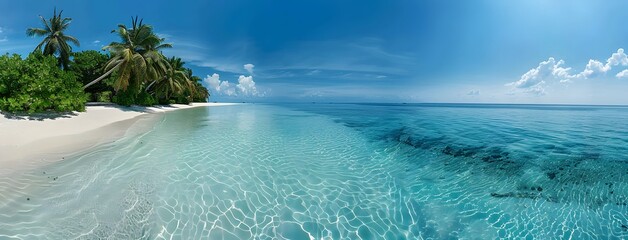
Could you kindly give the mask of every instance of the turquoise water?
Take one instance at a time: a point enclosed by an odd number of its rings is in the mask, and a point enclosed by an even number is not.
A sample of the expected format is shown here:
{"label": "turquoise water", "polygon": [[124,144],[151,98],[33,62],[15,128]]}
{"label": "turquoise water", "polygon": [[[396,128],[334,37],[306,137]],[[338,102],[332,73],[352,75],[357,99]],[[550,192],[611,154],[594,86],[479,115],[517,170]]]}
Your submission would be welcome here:
{"label": "turquoise water", "polygon": [[508,105],[459,105],[319,104],[269,105],[249,104],[245,105],[179,110],[167,113],[151,132],[95,147],[90,153],[67,157],[62,161],[31,171],[0,179],[0,239],[459,239],[568,239],[627,239],[628,232],[628,108],[616,107]]}

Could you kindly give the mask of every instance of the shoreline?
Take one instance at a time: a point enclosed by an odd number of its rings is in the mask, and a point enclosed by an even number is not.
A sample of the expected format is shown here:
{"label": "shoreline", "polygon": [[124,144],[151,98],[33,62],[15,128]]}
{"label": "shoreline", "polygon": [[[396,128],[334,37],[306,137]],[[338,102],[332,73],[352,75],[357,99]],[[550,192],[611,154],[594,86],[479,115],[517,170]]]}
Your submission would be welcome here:
{"label": "shoreline", "polygon": [[133,136],[150,131],[163,116],[164,112],[197,107],[210,107],[234,105],[237,103],[193,103],[189,105],[177,104],[162,106],[145,107],[137,106],[126,107],[113,104],[88,106],[85,112],[76,112],[60,114],[55,113],[34,115],[22,115],[0,114],[0,176],[7,175],[19,170],[26,170],[42,166],[62,160],[66,157],[85,152],[94,147],[105,143],[115,141],[124,137]]}

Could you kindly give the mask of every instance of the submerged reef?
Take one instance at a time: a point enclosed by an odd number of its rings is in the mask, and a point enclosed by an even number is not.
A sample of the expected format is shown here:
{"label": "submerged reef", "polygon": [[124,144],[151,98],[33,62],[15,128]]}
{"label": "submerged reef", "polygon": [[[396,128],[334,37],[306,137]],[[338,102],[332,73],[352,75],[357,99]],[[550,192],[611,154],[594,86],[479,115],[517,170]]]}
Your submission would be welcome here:
{"label": "submerged reef", "polygon": [[[485,177],[494,178],[496,185],[515,183],[510,190],[491,191],[487,189],[487,195],[496,198],[510,198],[540,200],[556,203],[576,202],[586,204],[594,209],[605,205],[626,206],[628,202],[628,186],[625,182],[628,178],[628,161],[606,161],[601,154],[594,152],[588,152],[565,154],[565,149],[551,144],[540,145],[541,150],[534,150],[535,154],[514,152],[508,148],[507,144],[499,145],[480,145],[474,146],[461,143],[452,137],[443,135],[424,136],[407,127],[400,127],[389,131],[382,135],[381,140],[402,148],[410,148],[409,155],[415,151],[428,151],[433,153],[438,161],[434,161],[430,164],[442,164],[442,169],[456,173],[469,171],[478,177]],[[552,153],[561,157],[552,157]]]}

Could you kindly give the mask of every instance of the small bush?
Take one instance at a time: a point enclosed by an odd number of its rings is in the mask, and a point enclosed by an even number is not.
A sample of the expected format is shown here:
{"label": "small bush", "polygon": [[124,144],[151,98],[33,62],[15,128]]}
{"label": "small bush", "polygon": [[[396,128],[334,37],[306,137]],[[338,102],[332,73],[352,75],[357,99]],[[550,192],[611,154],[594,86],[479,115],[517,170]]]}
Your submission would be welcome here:
{"label": "small bush", "polygon": [[[87,51],[75,52],[72,53],[72,62],[70,62],[67,71],[73,73],[77,76],[77,80],[83,85],[87,84],[104,74],[103,70],[109,58],[109,56],[98,51],[92,50],[85,50]],[[85,89],[86,92],[93,93],[97,93],[107,91],[113,91],[113,88],[106,83],[108,79],[105,79]]]}
{"label": "small bush", "polygon": [[110,102],[112,101],[112,97],[113,93],[110,91],[106,91],[102,92],[96,93],[94,95],[94,100],[97,102]]}
{"label": "small bush", "polygon": [[144,106],[152,106],[157,104],[157,101],[148,93],[144,91],[143,91],[138,95],[137,100],[137,104]]}
{"label": "small bush", "polygon": [[134,104],[135,104],[135,94],[130,92],[131,91],[118,91],[112,98],[112,102],[113,102],[120,105],[126,106],[130,106]]}
{"label": "small bush", "polygon": [[120,105],[127,106],[134,105],[151,106],[157,104],[157,101],[148,93],[144,91],[137,92],[130,89],[130,88],[125,91],[118,91],[114,97],[113,95],[112,101]]}
{"label": "small bush", "polygon": [[75,111],[84,111],[87,98],[80,83],[76,79],[75,75],[64,71],[58,68],[57,59],[53,56],[45,56],[40,53],[32,53],[24,60],[17,54],[11,56],[5,55],[0,57],[0,98],[0,109],[4,111],[13,112],[25,112],[32,113],[52,110],[60,112]]}

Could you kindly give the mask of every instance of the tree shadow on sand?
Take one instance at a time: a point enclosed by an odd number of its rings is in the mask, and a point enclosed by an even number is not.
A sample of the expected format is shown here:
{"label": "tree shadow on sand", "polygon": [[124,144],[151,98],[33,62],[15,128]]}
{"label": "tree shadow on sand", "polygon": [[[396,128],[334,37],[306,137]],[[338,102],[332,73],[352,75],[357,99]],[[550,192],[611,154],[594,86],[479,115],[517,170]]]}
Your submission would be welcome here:
{"label": "tree shadow on sand", "polygon": [[42,121],[48,119],[52,120],[56,119],[65,118],[70,118],[79,115],[75,112],[48,112],[28,114],[29,113],[10,113],[0,112],[0,114],[4,116],[5,118],[13,120],[31,120]]}
{"label": "tree shadow on sand", "polygon": [[[47,111],[49,112],[35,113],[30,114],[25,112],[12,113],[4,112],[0,112],[5,118],[13,120],[34,120],[36,121],[51,120],[67,118],[71,118],[79,115],[79,112],[61,112]],[[157,105],[149,107],[133,105],[134,106],[122,106],[110,103],[88,103],[87,106],[98,106],[115,108],[125,112],[135,112],[150,113],[154,113],[158,110],[166,110],[177,109],[178,107],[174,105]]]}

